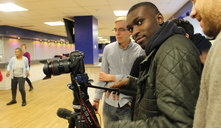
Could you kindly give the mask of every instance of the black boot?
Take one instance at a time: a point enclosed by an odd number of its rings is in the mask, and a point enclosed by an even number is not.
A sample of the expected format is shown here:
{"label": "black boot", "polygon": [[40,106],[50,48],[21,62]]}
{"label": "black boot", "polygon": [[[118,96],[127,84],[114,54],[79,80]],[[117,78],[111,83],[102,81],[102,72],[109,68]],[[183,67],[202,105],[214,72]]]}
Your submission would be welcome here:
{"label": "black boot", "polygon": [[29,91],[31,91],[35,88],[32,87],[30,87]]}
{"label": "black boot", "polygon": [[21,106],[26,106],[26,101],[23,101]]}
{"label": "black boot", "polygon": [[13,100],[8,103],[7,104],[7,105],[11,105],[17,103],[17,101],[15,100]]}

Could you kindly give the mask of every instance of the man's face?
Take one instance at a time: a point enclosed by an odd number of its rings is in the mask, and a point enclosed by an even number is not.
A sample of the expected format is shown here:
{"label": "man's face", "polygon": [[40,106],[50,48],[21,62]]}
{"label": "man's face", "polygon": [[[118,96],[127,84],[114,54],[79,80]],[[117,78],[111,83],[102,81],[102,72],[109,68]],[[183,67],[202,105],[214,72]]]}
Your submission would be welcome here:
{"label": "man's face", "polygon": [[204,33],[208,36],[213,37],[217,36],[221,29],[221,16],[220,18],[221,10],[221,1],[219,0],[192,0],[193,5],[192,10],[190,15],[192,18],[196,18],[200,23],[200,25],[202,28]]}
{"label": "man's face", "polygon": [[114,28],[115,32],[115,36],[118,43],[122,44],[123,43],[128,43],[130,41],[130,37],[131,33],[127,30],[126,25],[126,21],[119,21],[115,23],[115,27]]}
{"label": "man's face", "polygon": [[21,57],[22,56],[22,52],[20,50],[16,49],[15,52],[16,57]]}
{"label": "man's face", "polygon": [[135,41],[137,42],[144,50],[146,45],[149,40],[160,27],[160,23],[161,25],[163,22],[163,17],[161,14],[157,14],[157,15],[151,10],[146,9],[145,7],[141,6],[131,12],[127,15],[127,26],[128,30],[132,32],[132,36]]}

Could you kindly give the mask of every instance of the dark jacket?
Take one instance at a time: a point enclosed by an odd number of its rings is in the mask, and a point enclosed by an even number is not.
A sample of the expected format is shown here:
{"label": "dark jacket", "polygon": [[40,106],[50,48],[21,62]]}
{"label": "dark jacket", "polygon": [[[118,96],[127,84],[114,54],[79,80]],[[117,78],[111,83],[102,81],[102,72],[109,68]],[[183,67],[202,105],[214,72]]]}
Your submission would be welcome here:
{"label": "dark jacket", "polygon": [[132,69],[131,67],[130,75],[134,77],[137,77],[138,79],[139,75],[139,69],[140,71],[139,67],[140,63],[147,57],[145,56],[141,56],[137,57],[133,64]]}
{"label": "dark jacket", "polygon": [[[133,77],[129,77],[130,81],[127,89],[133,90],[137,89],[136,101],[135,106],[134,117],[134,121],[123,121],[120,123],[113,123],[108,127],[117,128],[170,128],[191,128],[192,126],[195,107],[199,92],[200,79],[201,73],[201,64],[199,58],[199,52],[190,40],[181,34],[183,33],[176,29],[178,28],[167,21],[150,40],[147,44],[146,50],[147,56],[144,61],[140,65],[140,75],[139,79]],[[148,44],[152,44],[152,47],[148,46]]]}
{"label": "dark jacket", "polygon": [[195,45],[199,51],[200,52],[204,50],[209,50],[212,44],[211,43],[211,42],[199,33],[196,34],[195,33],[191,39],[192,41]]}

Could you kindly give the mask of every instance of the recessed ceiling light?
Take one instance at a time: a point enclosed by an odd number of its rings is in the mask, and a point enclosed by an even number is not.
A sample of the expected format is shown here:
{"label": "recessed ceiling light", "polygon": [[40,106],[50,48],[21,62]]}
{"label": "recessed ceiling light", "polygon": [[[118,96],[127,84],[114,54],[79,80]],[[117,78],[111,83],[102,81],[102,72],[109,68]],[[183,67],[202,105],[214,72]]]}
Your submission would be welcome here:
{"label": "recessed ceiling light", "polygon": [[26,9],[17,5],[16,5],[12,3],[6,3],[4,4],[0,4],[0,11],[7,12],[20,11],[28,11],[28,9]]}
{"label": "recessed ceiling light", "polygon": [[101,41],[107,41],[107,39],[98,39]]}
{"label": "recessed ceiling light", "polygon": [[128,12],[128,10],[116,10],[118,11],[114,11],[115,16],[126,16]]}
{"label": "recessed ceiling light", "polygon": [[64,22],[60,21],[55,21],[57,22],[45,22],[43,23],[51,26],[64,25]]}

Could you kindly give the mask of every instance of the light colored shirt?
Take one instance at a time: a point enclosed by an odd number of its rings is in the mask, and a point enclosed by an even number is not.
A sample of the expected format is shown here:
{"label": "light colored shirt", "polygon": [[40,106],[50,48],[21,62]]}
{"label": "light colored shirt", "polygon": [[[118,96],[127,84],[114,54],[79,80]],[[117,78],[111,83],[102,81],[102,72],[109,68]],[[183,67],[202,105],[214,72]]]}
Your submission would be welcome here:
{"label": "light colored shirt", "polygon": [[221,126],[221,120],[220,122],[221,114],[221,31],[218,36],[216,38],[213,44],[208,53],[204,67],[202,75],[200,88],[200,92],[196,107],[194,118],[193,128],[220,128]]}
{"label": "light colored shirt", "polygon": [[[129,45],[128,45],[126,49],[122,49],[119,44],[118,42],[114,42],[105,46],[102,58],[101,72],[104,72],[110,74],[115,75],[116,79],[116,81],[127,77],[129,74],[131,70],[133,64],[136,58],[140,56],[145,55],[145,51],[137,44],[131,41]],[[119,95],[119,100],[113,100],[112,96],[108,97],[110,98],[105,98],[105,102],[110,105],[116,107],[118,107],[118,105],[121,107],[127,103],[132,101],[132,98],[133,97],[122,94]],[[93,98],[102,99],[102,97],[104,90],[96,89],[95,92],[95,97]],[[107,87],[112,84],[114,83],[112,82],[107,82],[99,81],[96,86]]]}
{"label": "light colored shirt", "polygon": [[23,75],[23,61],[21,60],[15,59],[14,65],[13,69],[14,77],[22,77]]}
{"label": "light colored shirt", "polygon": [[[8,65],[7,66],[7,71],[8,71],[12,72],[10,73],[12,80],[14,77],[14,69],[13,71],[14,67],[15,60],[17,60],[17,58],[15,56],[11,58]],[[28,59],[27,58],[23,56],[22,58],[23,66],[23,70],[22,77],[25,78],[26,78],[26,71],[29,70],[28,61]]]}

